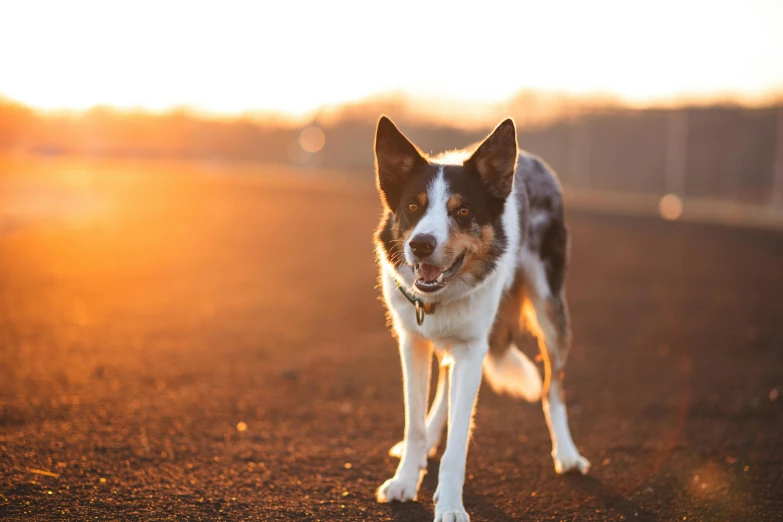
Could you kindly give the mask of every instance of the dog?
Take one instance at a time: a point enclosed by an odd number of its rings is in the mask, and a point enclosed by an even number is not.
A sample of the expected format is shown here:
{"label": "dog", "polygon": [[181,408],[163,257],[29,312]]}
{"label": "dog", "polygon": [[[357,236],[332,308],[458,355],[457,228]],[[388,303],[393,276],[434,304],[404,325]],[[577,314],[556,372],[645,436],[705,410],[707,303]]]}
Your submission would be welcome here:
{"label": "dog", "polygon": [[[394,476],[377,489],[378,502],[415,501],[429,458],[436,451],[448,419],[447,444],[441,460],[435,500],[435,522],[469,522],[462,498],[467,450],[482,372],[493,390],[532,401],[541,400],[551,439],[555,471],[586,473],[591,465],[578,451],[570,433],[563,388],[564,370],[570,344],[569,318],[564,286],[568,247],[561,186],[554,172],[540,159],[518,149],[515,124],[510,118],[500,123],[484,141],[472,148],[429,156],[408,140],[389,118],[382,116],[378,122],[375,139],[376,181],[384,212],[374,237],[382,291],[393,331],[397,336],[402,363],[405,412],[404,440],[391,449],[390,454],[401,458]],[[536,365],[516,347],[526,330],[537,338],[544,365],[543,383]],[[436,397],[427,413],[428,391],[433,351],[440,363]]]}

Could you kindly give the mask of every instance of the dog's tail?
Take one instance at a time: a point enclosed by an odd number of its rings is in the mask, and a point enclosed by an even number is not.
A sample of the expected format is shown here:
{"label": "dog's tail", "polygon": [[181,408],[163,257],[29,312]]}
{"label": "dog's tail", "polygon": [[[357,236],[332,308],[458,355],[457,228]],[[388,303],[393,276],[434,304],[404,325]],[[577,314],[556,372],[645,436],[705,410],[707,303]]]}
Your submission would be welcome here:
{"label": "dog's tail", "polygon": [[494,354],[490,352],[486,357],[483,364],[484,375],[492,388],[497,393],[505,393],[513,397],[522,398],[530,402],[536,402],[541,398],[542,380],[537,367],[530,359],[513,344],[502,354]]}

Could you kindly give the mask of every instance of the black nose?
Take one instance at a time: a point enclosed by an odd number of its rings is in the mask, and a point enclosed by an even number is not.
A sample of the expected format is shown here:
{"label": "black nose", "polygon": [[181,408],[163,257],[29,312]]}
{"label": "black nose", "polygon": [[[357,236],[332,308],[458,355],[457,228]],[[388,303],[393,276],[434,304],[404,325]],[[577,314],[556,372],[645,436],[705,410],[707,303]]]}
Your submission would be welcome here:
{"label": "black nose", "polygon": [[419,234],[412,238],[409,243],[412,251],[418,258],[425,258],[432,254],[436,245],[436,241],[435,237],[429,234]]}

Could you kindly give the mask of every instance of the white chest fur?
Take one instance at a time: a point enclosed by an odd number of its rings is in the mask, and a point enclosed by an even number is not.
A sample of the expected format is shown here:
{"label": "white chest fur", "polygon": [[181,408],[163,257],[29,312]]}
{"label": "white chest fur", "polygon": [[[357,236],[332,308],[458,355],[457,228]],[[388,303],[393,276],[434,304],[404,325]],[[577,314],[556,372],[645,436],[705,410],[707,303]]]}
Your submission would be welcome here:
{"label": "white chest fur", "polygon": [[[409,288],[413,282],[413,273],[406,267],[397,273],[380,252],[382,286],[384,297],[393,320],[395,329],[420,335],[442,346],[471,341],[486,341],[493,324],[502,294],[513,282],[517,267],[520,248],[519,218],[516,198],[513,194],[507,201],[502,220],[508,241],[506,250],[498,259],[494,271],[476,287],[457,295],[447,291],[447,298],[438,304],[433,314],[426,315],[422,325],[417,324],[414,305],[397,289],[396,278]],[[434,296],[433,301],[438,303],[438,298]]]}

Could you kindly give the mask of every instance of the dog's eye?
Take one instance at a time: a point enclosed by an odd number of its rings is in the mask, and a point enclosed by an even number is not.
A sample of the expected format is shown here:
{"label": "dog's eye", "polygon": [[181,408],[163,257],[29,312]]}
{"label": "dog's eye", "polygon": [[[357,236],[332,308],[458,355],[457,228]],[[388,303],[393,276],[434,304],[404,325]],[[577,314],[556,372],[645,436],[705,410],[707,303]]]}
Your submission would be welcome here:
{"label": "dog's eye", "polygon": [[408,210],[412,212],[414,212],[418,211],[419,207],[419,205],[415,203],[409,203],[407,207]]}
{"label": "dog's eye", "polygon": [[469,216],[471,212],[469,208],[465,207],[462,207],[458,209],[458,213],[460,215],[458,216],[465,217]]}

